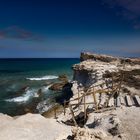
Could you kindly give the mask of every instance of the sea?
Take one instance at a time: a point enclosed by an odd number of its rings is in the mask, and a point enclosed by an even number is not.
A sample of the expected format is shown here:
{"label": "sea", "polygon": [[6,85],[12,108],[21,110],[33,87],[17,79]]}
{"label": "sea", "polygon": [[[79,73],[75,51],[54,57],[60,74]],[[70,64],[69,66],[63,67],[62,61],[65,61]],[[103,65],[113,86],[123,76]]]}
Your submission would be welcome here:
{"label": "sea", "polygon": [[[68,77],[69,81],[72,80],[73,76],[73,72],[72,68],[73,64],[79,63],[80,60],[76,58],[35,58],[25,59],[21,58],[23,59],[0,59],[0,113],[9,114],[7,115],[15,116],[24,114],[34,108],[35,108],[38,103],[44,101],[42,100],[46,100],[47,103],[48,101],[48,106],[55,103],[55,98],[59,96],[61,96],[61,92],[56,92],[49,90],[49,86],[50,87],[52,83],[58,81],[59,74],[60,75],[66,74]],[[38,94],[38,92],[41,88],[41,98]]]}

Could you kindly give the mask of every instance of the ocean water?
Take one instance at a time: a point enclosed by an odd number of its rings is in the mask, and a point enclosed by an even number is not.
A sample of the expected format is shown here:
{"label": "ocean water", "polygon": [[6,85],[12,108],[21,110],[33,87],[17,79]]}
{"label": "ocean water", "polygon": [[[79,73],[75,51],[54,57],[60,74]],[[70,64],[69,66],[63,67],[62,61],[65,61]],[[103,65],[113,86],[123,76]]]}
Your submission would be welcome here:
{"label": "ocean water", "polygon": [[[48,89],[52,82],[53,82],[57,81],[58,76],[62,74],[66,74],[71,81],[73,74],[72,68],[72,64],[79,63],[79,59],[0,59],[0,111],[1,113],[5,113],[13,116],[18,115],[24,114],[27,111],[29,111],[34,108],[40,102],[44,100],[47,100],[49,105],[50,104],[56,101],[53,99],[61,94],[60,92],[53,92]],[[41,98],[37,93],[40,88],[41,90]]]}

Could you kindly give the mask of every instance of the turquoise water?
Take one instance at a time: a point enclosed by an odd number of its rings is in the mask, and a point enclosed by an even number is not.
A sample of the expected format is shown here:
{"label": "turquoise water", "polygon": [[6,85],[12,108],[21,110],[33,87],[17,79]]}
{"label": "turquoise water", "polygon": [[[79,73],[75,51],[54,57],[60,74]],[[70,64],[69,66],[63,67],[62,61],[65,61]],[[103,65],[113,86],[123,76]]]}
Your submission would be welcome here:
{"label": "turquoise water", "polygon": [[[36,104],[37,103],[43,100],[48,100],[48,104],[52,102],[55,96],[60,96],[58,95],[62,93],[51,92],[48,88],[50,85],[50,83],[56,81],[59,75],[64,74],[68,75],[68,77],[71,81],[73,73],[72,69],[72,65],[79,62],[79,59],[0,59],[0,112],[8,114],[13,116],[16,115],[24,114],[26,109],[32,109]],[[42,96],[40,98],[37,93],[40,88],[42,92]]]}

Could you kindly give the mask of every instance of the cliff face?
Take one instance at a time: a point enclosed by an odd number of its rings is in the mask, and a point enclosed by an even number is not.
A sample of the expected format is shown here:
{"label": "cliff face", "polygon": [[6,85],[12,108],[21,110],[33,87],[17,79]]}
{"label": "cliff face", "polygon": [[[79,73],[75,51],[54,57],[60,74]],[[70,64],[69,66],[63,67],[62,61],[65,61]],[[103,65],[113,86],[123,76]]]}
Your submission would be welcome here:
{"label": "cliff face", "polygon": [[113,72],[111,71],[115,72],[119,71],[118,70],[116,65],[115,64],[111,64],[103,62],[98,62],[90,60],[86,60],[88,61],[84,61],[79,64],[77,64],[73,66],[74,74],[73,80],[78,82],[78,84],[82,84],[83,86],[88,87],[95,83],[96,83],[102,79],[103,78],[103,74],[107,73],[106,72],[106,71]]}
{"label": "cliff face", "polygon": [[88,87],[92,85],[97,83],[97,84],[103,80],[103,75],[107,73],[108,72],[113,73],[111,72],[116,72],[116,73],[121,70],[125,71],[129,71],[136,70],[134,69],[140,70],[140,58],[124,58],[109,56],[105,55],[101,55],[88,53],[81,53],[81,58],[80,56],[81,62],[82,63],[76,64],[73,66],[74,74],[73,79],[75,82],[76,80],[78,84],[82,84],[83,86]]}
{"label": "cliff face", "polygon": [[130,58],[116,57],[111,56],[107,55],[103,55],[95,54],[87,52],[82,52],[80,58],[81,61],[91,60],[95,61],[108,62],[113,62],[118,61],[120,63],[124,63],[124,62],[128,64],[135,64],[136,66],[136,64],[140,65],[140,58]]}
{"label": "cliff face", "polygon": [[88,53],[82,52],[80,58],[81,61],[91,60],[96,61],[109,62],[116,61],[119,59],[116,57],[114,57],[106,55],[102,55],[94,54],[87,52]]}

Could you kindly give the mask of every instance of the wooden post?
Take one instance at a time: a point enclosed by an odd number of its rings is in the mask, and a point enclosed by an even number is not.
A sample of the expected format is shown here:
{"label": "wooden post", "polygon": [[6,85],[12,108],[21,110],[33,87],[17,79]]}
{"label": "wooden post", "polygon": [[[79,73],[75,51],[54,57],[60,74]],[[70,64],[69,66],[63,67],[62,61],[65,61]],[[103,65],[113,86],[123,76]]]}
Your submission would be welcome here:
{"label": "wooden post", "polygon": [[98,110],[98,106],[95,94],[94,89],[93,87],[93,95],[92,93],[94,101],[94,102],[96,106],[96,110]]}
{"label": "wooden post", "polygon": [[69,103],[69,106],[72,116],[73,121],[75,126],[78,126],[76,121],[75,118],[73,110],[71,105]]}
{"label": "wooden post", "polygon": [[85,122],[87,114],[86,113],[86,97],[84,92],[84,122]]}
{"label": "wooden post", "polygon": [[118,95],[120,93],[121,87],[124,79],[124,75],[122,71],[121,76],[122,76],[118,90]]}

